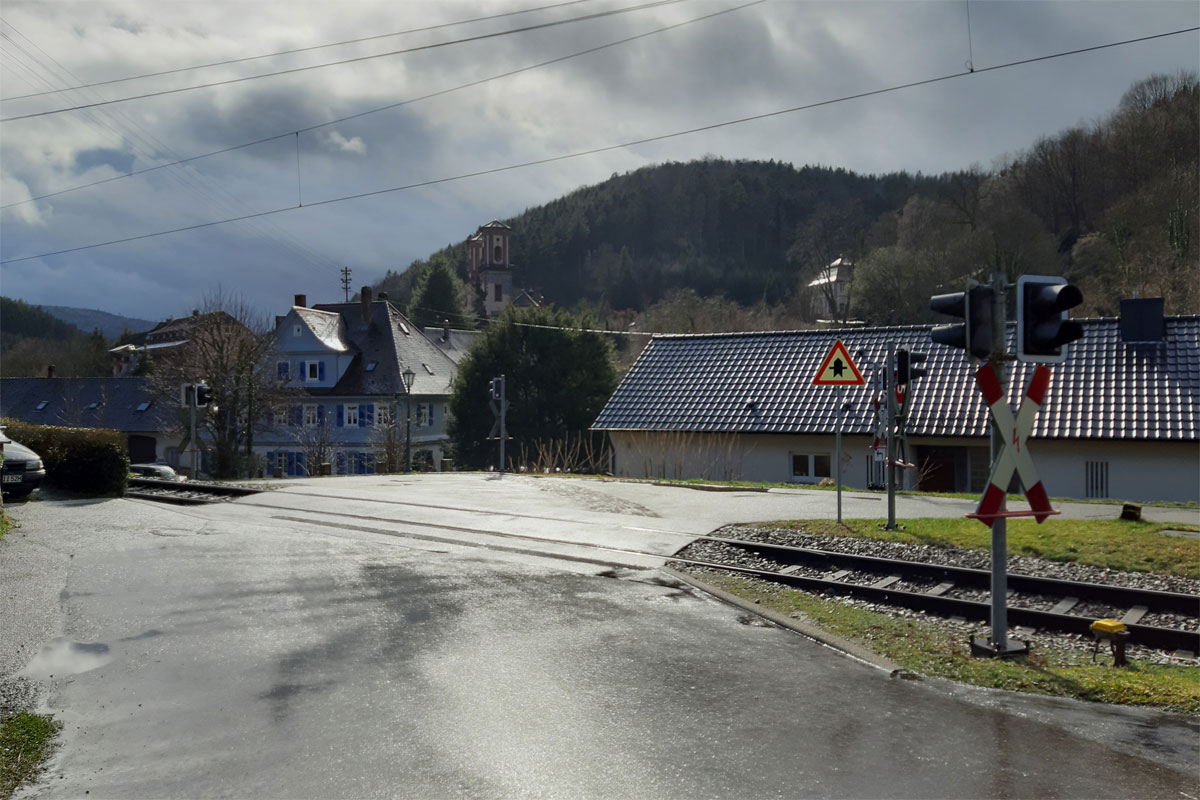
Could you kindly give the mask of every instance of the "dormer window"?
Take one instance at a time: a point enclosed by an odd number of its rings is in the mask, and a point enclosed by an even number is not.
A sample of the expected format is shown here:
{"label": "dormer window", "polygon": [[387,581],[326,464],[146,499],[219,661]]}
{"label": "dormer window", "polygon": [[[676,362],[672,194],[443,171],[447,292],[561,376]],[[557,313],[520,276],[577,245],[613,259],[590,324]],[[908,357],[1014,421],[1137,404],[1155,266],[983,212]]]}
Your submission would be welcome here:
{"label": "dormer window", "polygon": [[141,402],[136,408],[136,412],[146,412],[151,405],[151,402]]}
{"label": "dormer window", "polygon": [[377,362],[373,361],[367,363],[365,367],[365,372],[373,372],[377,366]]}
{"label": "dormer window", "polygon": [[38,403],[35,408],[36,411],[40,411],[45,409],[48,405],[48,401],[43,400]]}

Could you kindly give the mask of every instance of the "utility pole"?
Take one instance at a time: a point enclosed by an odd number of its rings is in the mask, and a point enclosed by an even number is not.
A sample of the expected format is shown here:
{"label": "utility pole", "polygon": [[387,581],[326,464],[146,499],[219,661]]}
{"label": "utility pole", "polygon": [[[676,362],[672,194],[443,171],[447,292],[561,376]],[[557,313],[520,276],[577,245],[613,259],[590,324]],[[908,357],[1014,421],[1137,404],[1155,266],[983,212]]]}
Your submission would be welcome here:
{"label": "utility pole", "polygon": [[349,303],[349,295],[351,283],[351,269],[345,266],[340,270],[341,274],[341,282],[345,296],[345,302]]}

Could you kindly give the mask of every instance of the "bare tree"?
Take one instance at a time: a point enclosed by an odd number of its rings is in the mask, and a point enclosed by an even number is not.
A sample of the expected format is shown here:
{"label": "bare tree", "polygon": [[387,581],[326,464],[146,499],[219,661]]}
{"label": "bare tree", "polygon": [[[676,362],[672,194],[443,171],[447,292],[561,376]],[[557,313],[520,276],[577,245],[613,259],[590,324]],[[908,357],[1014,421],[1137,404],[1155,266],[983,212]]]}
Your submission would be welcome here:
{"label": "bare tree", "polygon": [[293,437],[304,455],[304,465],[308,475],[316,475],[321,474],[320,465],[333,462],[336,446],[330,427],[327,420],[323,419],[313,424],[302,424]]}
{"label": "bare tree", "polygon": [[[266,365],[274,347],[273,331],[265,317],[257,313],[244,299],[227,294],[219,288],[206,296],[202,308],[193,313],[190,325],[186,326],[186,341],[159,356],[156,371],[151,380],[156,393],[165,399],[178,401],[180,386],[189,383],[206,383],[211,389],[211,402],[207,408],[198,410],[198,428],[206,433],[212,447],[214,462],[212,470],[217,477],[234,477],[240,472],[239,450],[244,444],[248,466],[255,430],[267,427],[269,412],[280,409],[287,399],[287,394],[277,376]],[[188,412],[183,408],[180,420],[181,426],[187,426]]]}

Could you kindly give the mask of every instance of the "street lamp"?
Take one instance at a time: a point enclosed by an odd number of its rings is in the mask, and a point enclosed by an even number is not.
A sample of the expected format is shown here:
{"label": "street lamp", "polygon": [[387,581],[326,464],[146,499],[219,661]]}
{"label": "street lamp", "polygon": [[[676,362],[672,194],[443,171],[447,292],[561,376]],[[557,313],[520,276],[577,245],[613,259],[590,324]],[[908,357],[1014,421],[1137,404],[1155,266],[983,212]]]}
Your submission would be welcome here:
{"label": "street lamp", "polygon": [[407,367],[402,374],[402,378],[405,389],[406,407],[406,443],[405,454],[406,472],[412,472],[411,435],[411,390],[415,377],[414,371]]}

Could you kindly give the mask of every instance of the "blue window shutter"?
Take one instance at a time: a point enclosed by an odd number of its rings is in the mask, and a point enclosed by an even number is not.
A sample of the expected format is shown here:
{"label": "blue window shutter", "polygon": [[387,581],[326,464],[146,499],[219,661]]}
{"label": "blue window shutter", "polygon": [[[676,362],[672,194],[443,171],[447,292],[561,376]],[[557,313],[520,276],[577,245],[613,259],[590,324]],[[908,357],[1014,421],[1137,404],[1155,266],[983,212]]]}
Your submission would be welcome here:
{"label": "blue window shutter", "polygon": [[324,361],[320,361],[322,362],[318,362],[318,380],[323,381],[325,380],[325,365]]}
{"label": "blue window shutter", "polygon": [[285,381],[289,375],[289,363],[286,361],[281,361],[277,363],[278,373],[278,378]]}
{"label": "blue window shutter", "polygon": [[372,427],[375,423],[375,404],[367,404],[366,408],[367,410],[367,425]]}
{"label": "blue window shutter", "polygon": [[317,421],[318,425],[325,425],[325,406],[321,404],[317,406]]}
{"label": "blue window shutter", "polygon": [[302,415],[303,413],[302,406],[298,405],[293,405],[290,410],[290,419],[289,424],[292,426],[300,426],[303,420]]}
{"label": "blue window shutter", "polygon": [[295,453],[290,451],[286,453],[287,459],[286,473],[290,476],[295,475]]}
{"label": "blue window shutter", "polygon": [[344,405],[340,403],[337,407],[336,427],[344,427]]}
{"label": "blue window shutter", "polygon": [[431,402],[428,406],[428,423],[429,427],[433,427],[434,423],[434,412],[435,404]]}
{"label": "blue window shutter", "polygon": [[360,404],[358,407],[358,427],[362,428],[366,426],[366,412],[367,406],[364,404]]}
{"label": "blue window shutter", "polygon": [[307,475],[306,461],[304,452],[298,452],[296,455],[297,474],[303,475]]}

